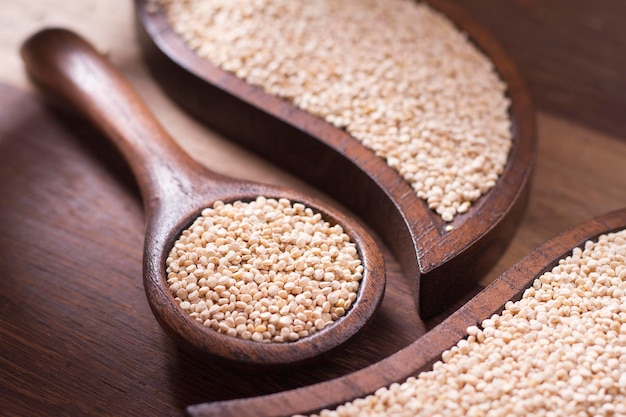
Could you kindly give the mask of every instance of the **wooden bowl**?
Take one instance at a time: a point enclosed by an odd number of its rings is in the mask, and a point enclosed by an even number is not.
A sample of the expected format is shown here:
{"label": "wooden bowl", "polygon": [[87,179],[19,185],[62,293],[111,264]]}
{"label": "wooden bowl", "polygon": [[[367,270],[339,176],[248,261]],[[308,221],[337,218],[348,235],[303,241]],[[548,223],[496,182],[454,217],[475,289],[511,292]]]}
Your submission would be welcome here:
{"label": "wooden bowl", "polygon": [[467,336],[466,329],[502,311],[506,302],[510,300],[517,301],[537,277],[550,270],[576,247],[583,247],[586,241],[593,240],[600,235],[626,228],[626,208],[589,220],[558,235],[532,251],[444,321],[405,349],[369,367],[337,379],[299,389],[271,395],[236,400],[195,405],[186,410],[193,417],[226,416],[245,416],[268,417],[289,416],[300,413],[309,414],[325,408],[331,408],[356,398],[361,398],[372,393],[379,388],[397,382],[401,382],[431,368],[433,363],[441,359],[441,353],[455,345]]}
{"label": "wooden bowl", "polygon": [[506,167],[495,187],[465,214],[458,216],[451,224],[453,231],[446,232],[446,223],[421,200],[404,180],[380,158],[345,132],[318,118],[214,66],[191,51],[169,25],[163,11],[148,6],[148,0],[136,0],[136,11],[140,41],[145,59],[153,75],[170,97],[189,113],[251,150],[258,153],[324,191],[350,209],[368,223],[391,249],[411,283],[414,301],[421,317],[428,318],[444,310],[466,293],[497,261],[512,237],[526,206],[531,173],[535,157],[535,132],[534,115],[528,93],[513,64],[496,41],[466,15],[444,0],[433,0],[428,2],[455,22],[494,63],[501,78],[507,83],[513,132],[513,147]]}

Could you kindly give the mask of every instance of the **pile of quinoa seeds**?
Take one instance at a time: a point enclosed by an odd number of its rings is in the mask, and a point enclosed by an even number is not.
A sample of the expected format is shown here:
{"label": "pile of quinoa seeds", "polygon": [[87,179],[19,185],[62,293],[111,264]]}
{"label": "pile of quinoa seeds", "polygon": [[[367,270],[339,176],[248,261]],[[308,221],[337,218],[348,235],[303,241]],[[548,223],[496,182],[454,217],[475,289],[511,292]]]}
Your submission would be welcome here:
{"label": "pile of quinoa seeds", "polygon": [[344,315],[356,299],[363,270],[356,246],[339,225],[331,225],[309,207],[283,199],[278,200],[260,197],[253,201],[228,203],[216,202],[212,208],[206,208],[187,230],[183,232],[172,248],[166,261],[167,281],[169,289],[182,309],[206,326],[226,335],[259,342],[293,342],[323,329]]}
{"label": "pile of quinoa seeds", "polygon": [[152,0],[161,4],[173,28],[199,56],[278,97],[343,129],[381,157],[405,179],[422,199],[446,221],[452,221],[457,214],[466,212],[474,201],[493,187],[506,163],[512,142],[506,87],[495,72],[492,63],[445,17],[423,4],[409,0]]}
{"label": "pile of quinoa seeds", "polygon": [[483,321],[481,326],[468,327],[468,336],[442,355],[442,361],[435,363],[433,369],[405,382],[380,389],[373,395],[344,404],[333,411],[325,410],[319,414],[324,417],[351,416],[604,416],[626,416],[626,230],[601,236],[596,242],[587,241],[583,250],[577,248],[550,271],[539,277],[517,302],[508,302],[502,313]]}

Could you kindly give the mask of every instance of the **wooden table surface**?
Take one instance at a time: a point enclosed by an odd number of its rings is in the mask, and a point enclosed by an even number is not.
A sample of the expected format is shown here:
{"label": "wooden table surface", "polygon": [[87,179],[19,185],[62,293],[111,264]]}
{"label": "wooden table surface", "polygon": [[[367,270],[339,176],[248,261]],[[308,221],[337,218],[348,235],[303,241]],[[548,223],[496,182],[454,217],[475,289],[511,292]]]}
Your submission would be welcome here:
{"label": "wooden table surface", "polygon": [[[224,174],[295,187],[323,197],[319,192],[190,119],[164,96],[140,59],[135,34],[132,2],[101,0],[42,0],[35,2],[0,1],[0,191],[0,415],[15,416],[54,415],[183,415],[186,405],[274,392],[341,375],[377,359],[376,350],[362,357],[339,356],[316,368],[265,375],[234,369],[183,353],[164,335],[148,308],[140,278],[144,223],[140,198],[130,172],[115,150],[88,126],[70,114],[58,115],[42,105],[23,72],[18,53],[19,45],[28,35],[45,26],[68,26],[89,39],[123,71],[175,138],[201,162]],[[524,75],[536,105],[539,138],[538,157],[528,209],[519,230],[501,260],[481,282],[487,284],[536,246],[563,230],[593,216],[626,206],[626,56],[626,29],[619,18],[626,12],[626,3],[618,1],[519,0],[506,2],[494,0],[455,1],[500,39]],[[406,319],[418,322],[409,330],[397,328],[398,340],[420,336],[434,321],[423,323],[409,313]],[[389,276],[402,276],[392,256],[383,247]],[[392,292],[381,315],[397,314]],[[400,280],[395,292],[406,291]]]}

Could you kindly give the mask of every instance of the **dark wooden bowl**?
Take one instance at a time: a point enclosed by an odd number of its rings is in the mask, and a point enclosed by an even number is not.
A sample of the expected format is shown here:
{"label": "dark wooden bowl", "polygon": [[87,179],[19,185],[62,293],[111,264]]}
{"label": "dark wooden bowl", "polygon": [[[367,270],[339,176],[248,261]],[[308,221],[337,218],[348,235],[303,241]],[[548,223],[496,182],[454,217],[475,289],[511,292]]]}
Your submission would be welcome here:
{"label": "dark wooden bowl", "polygon": [[586,241],[595,239],[600,235],[626,228],[626,208],[591,219],[556,236],[531,252],[482,291],[432,330],[403,350],[371,366],[343,377],[331,381],[277,394],[230,401],[201,404],[189,407],[187,411],[191,416],[198,417],[220,416],[225,417],[233,416],[242,417],[246,416],[267,417],[289,416],[300,413],[309,414],[325,408],[331,408],[356,398],[361,398],[372,393],[379,388],[395,382],[401,382],[431,368],[433,363],[440,360],[442,352],[450,348],[467,336],[466,329],[501,311],[507,301],[520,299],[524,291],[543,273],[550,270],[576,247],[582,247]]}
{"label": "dark wooden bowl", "polygon": [[144,56],[153,75],[170,97],[192,115],[253,151],[258,153],[324,191],[364,219],[383,239],[393,252],[411,283],[415,305],[422,318],[428,318],[442,311],[468,292],[480,278],[493,266],[510,242],[526,206],[531,173],[535,157],[535,126],[533,109],[527,91],[515,67],[499,44],[468,16],[444,0],[430,0],[430,4],[454,21],[494,63],[499,75],[508,85],[514,144],[505,170],[494,188],[477,202],[465,215],[459,215],[451,224],[454,230],[447,232],[445,223],[419,199],[409,185],[381,159],[345,132],[316,117],[214,66],[191,51],[169,25],[162,11],[147,7],[148,0],[136,0],[137,25]]}

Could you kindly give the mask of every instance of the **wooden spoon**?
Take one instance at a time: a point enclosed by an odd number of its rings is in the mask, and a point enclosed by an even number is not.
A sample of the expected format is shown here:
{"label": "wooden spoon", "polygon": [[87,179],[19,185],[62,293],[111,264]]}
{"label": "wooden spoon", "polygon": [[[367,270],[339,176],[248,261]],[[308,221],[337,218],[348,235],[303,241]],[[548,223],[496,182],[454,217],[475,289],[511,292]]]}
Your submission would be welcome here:
{"label": "wooden spoon", "polygon": [[[121,152],[128,162],[140,187],[147,219],[143,266],[144,285],[149,303],[156,318],[166,332],[184,347],[249,365],[286,365],[313,359],[344,343],[368,323],[381,302],[385,285],[384,266],[382,256],[373,240],[355,220],[343,214],[337,209],[296,191],[229,178],[209,171],[189,156],[173,141],[122,75],[89,44],[77,35],[65,29],[45,29],[29,38],[23,45],[21,52],[28,73],[37,85],[73,106],[104,132]],[[289,199],[293,202],[300,202],[318,212],[332,224],[340,224],[356,244],[364,267],[364,273],[357,300],[345,316],[323,330],[291,343],[260,343],[224,335],[202,325],[180,308],[167,288],[165,260],[174,242],[201,212],[218,200],[228,202],[253,200],[258,196]]]}
{"label": "wooden spoon", "polygon": [[429,4],[452,20],[492,61],[498,73],[508,86],[507,93],[511,100],[510,115],[512,123],[513,147],[506,167],[495,187],[477,201],[466,214],[459,215],[448,225],[418,197],[407,182],[383,160],[344,131],[278,97],[274,96],[215,66],[192,51],[170,25],[164,11],[151,0],[135,0],[139,37],[145,59],[153,75],[170,97],[192,115],[236,141],[326,192],[361,217],[378,233],[395,255],[412,286],[413,299],[421,318],[428,319],[443,311],[469,292],[472,288],[495,264],[512,238],[525,210],[535,156],[535,125],[533,109],[524,83],[506,52],[495,39],[469,16],[447,0],[428,0]]}
{"label": "wooden spoon", "polygon": [[337,405],[371,394],[381,387],[388,386],[395,382],[403,382],[409,377],[431,369],[434,362],[440,360],[442,352],[449,349],[462,339],[467,337],[466,329],[502,311],[506,302],[519,300],[525,290],[531,286],[534,280],[557,265],[559,260],[570,254],[574,247],[583,247],[586,241],[595,239],[600,235],[626,229],[626,208],[593,218],[563,232],[532,251],[467,303],[422,337],[397,353],[373,365],[343,377],[298,389],[265,396],[193,405],[187,408],[187,413],[194,417],[248,417],[285,417],[297,414],[311,414],[326,408],[335,409]]}

